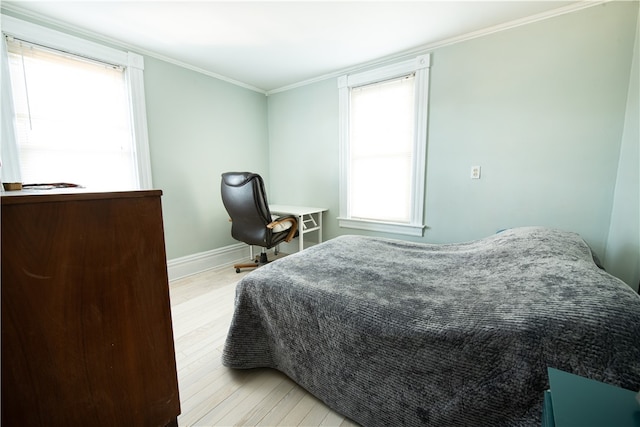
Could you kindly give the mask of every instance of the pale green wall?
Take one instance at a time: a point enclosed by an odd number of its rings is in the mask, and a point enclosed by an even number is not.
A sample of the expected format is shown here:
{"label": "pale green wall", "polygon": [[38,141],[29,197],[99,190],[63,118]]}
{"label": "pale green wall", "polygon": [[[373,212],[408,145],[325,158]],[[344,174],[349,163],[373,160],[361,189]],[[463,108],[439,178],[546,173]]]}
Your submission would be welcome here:
{"label": "pale green wall", "polygon": [[640,67],[639,63],[640,39],[640,26],[637,27],[633,63],[629,85],[626,116],[618,169],[610,227],[604,260],[608,270],[622,279],[636,290],[640,279],[640,124]]}
{"label": "pale green wall", "polygon": [[[598,6],[442,48],[432,51],[431,86],[427,169],[426,232],[422,242],[453,242],[485,237],[503,228],[527,225],[545,225],[579,232],[602,257],[607,239],[625,114],[638,4],[622,2]],[[326,237],[362,231],[337,228],[338,200],[337,164],[338,160],[337,91],[335,79],[269,96],[269,113],[272,192],[291,201],[329,207]],[[473,181],[469,178],[471,165],[482,165],[482,179]],[[305,165],[290,169],[292,159],[284,153],[295,153],[294,159]],[[321,180],[303,178],[310,169]]]}
{"label": "pale green wall", "polygon": [[338,176],[339,172],[338,157],[338,95],[336,81],[332,79],[274,95],[268,97],[270,165],[270,202],[275,203],[307,206],[328,207],[330,211],[323,226],[325,235],[333,237],[339,234],[335,217],[338,210]]}
{"label": "pale green wall", "polygon": [[[433,241],[464,240],[486,236],[501,228],[528,225],[545,225],[579,232],[602,256],[607,235],[624,118],[635,27],[635,4],[620,3],[598,6],[435,51],[433,64],[427,181],[427,239]],[[469,167],[476,164],[482,166],[482,180],[469,180]]]}
{"label": "pale green wall", "polygon": [[258,172],[268,179],[267,103],[266,96],[147,56],[145,60],[145,88],[152,170],[154,187],[163,190],[163,209],[168,260],[238,243],[230,235],[230,225],[220,197],[220,177],[223,172],[235,170],[248,170]]}

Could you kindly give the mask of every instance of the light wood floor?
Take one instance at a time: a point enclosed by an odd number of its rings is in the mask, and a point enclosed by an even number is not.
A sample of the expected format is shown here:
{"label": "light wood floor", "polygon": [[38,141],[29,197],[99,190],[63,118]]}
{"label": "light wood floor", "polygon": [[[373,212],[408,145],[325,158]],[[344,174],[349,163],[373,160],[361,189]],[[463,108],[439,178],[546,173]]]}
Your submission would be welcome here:
{"label": "light wood floor", "polygon": [[237,273],[230,267],[225,267],[170,282],[170,289],[181,408],[182,412],[178,419],[179,426],[232,426],[236,425],[259,426],[337,426],[353,427],[357,425],[332,410],[281,373],[273,369],[242,370],[231,370],[221,365],[221,352],[233,312],[235,283],[248,272]]}

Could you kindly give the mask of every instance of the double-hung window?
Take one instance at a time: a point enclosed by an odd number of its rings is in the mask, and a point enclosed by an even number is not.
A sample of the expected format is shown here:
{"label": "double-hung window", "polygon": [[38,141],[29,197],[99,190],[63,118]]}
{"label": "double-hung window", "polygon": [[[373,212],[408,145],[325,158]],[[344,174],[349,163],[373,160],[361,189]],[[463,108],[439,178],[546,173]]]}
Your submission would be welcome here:
{"label": "double-hung window", "polygon": [[392,65],[339,78],[340,144],[340,208],[339,225],[343,227],[417,236],[422,236],[425,227],[423,223],[426,152],[429,55],[423,55],[413,59]]}
{"label": "double-hung window", "polygon": [[132,190],[150,188],[151,184],[142,75],[143,61],[141,56],[104,46],[3,15],[3,58],[3,99],[3,115],[8,112],[13,115],[12,132],[3,133],[3,168],[9,165],[20,178],[9,179],[3,169],[3,180],[19,181],[25,184],[69,182],[97,190]]}

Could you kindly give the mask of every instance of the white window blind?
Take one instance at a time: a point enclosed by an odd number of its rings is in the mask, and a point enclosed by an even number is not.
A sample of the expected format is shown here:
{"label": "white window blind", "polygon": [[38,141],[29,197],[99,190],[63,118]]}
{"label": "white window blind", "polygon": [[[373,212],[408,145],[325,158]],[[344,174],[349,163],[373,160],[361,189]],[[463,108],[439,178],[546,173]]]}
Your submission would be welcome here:
{"label": "white window blind", "polygon": [[411,219],[411,197],[412,191],[415,102],[414,74],[351,89],[350,110],[351,125],[350,130],[350,187],[351,217],[376,220],[409,223]]}
{"label": "white window blind", "polygon": [[89,188],[114,190],[138,188],[130,107],[127,84],[123,67],[107,64],[36,45],[9,37],[7,42],[10,72],[16,119],[19,157],[23,184],[64,182],[75,183]]}

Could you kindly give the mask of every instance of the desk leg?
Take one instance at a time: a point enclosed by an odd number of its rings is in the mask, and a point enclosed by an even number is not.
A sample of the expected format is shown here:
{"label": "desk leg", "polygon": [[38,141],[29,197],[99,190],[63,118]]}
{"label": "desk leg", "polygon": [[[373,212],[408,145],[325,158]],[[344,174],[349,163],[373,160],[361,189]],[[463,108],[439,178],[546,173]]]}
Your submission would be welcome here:
{"label": "desk leg", "polygon": [[304,228],[303,215],[298,216],[299,236],[299,252],[303,251],[304,247],[303,238],[304,232]]}
{"label": "desk leg", "polygon": [[322,241],[322,228],[323,226],[322,221],[323,213],[322,211],[318,213],[318,227],[319,225],[318,232],[318,243],[321,243]]}

